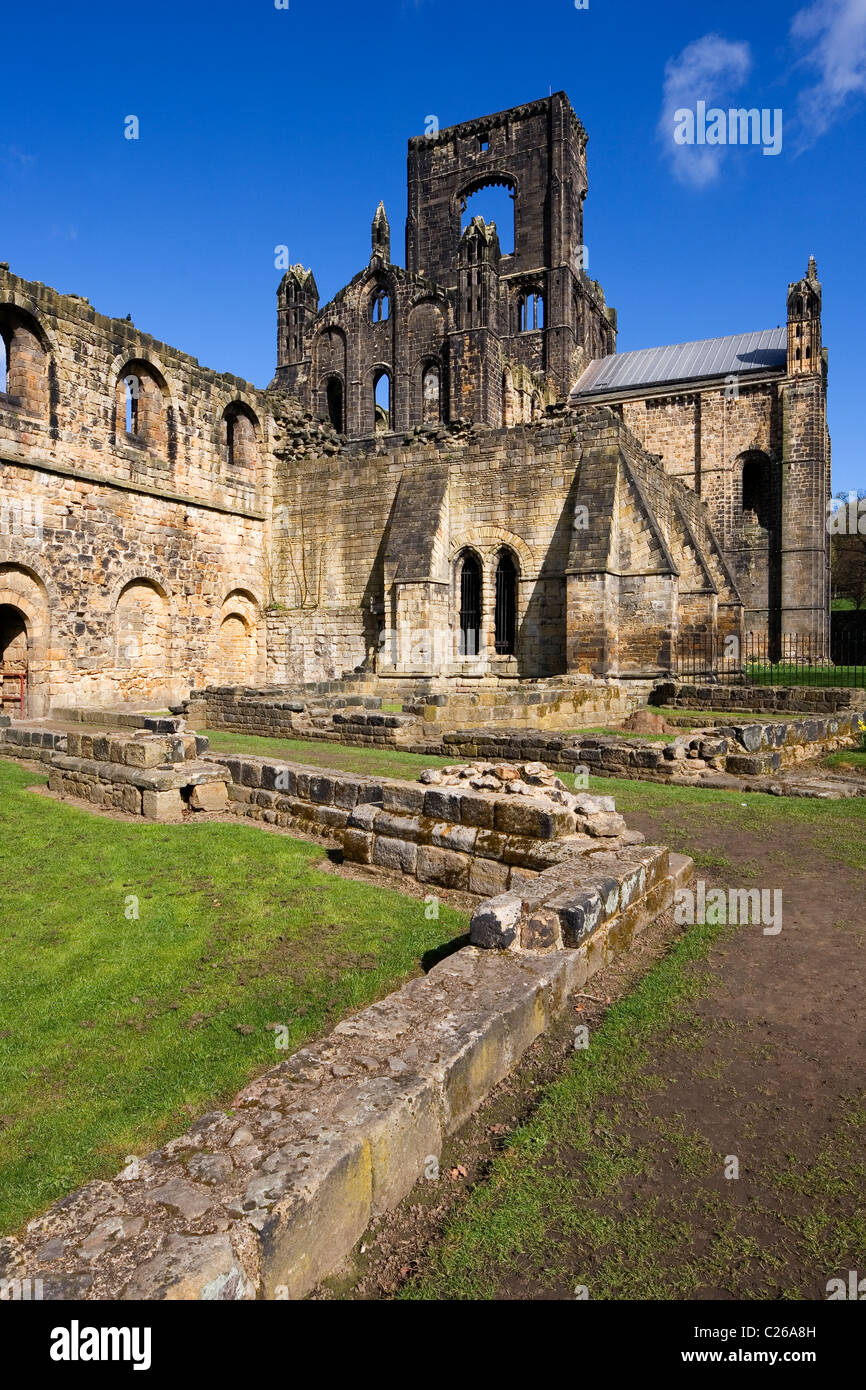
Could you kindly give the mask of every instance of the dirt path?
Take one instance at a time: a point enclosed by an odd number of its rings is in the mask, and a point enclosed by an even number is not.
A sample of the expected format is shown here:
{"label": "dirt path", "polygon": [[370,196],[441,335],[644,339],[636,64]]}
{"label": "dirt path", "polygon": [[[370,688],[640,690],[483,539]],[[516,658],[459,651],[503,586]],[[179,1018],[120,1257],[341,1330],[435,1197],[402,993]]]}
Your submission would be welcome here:
{"label": "dirt path", "polygon": [[[770,813],[760,835],[738,825],[729,808],[664,807],[628,818],[650,838],[697,853],[698,876],[710,886],[782,890],[782,930],[766,935],[760,924],[725,928],[680,971],[686,986],[672,992],[664,981],[676,975],[659,925],[642,958],[595,978],[589,988],[597,998],[623,1001],[611,1010],[586,1000],[535,1053],[449,1149],[441,1182],[420,1185],[401,1210],[369,1235],[360,1275],[330,1289],[330,1296],[523,1299],[573,1298],[581,1285],[593,1299],[825,1299],[829,1278],[866,1277],[866,1163],[866,1030],[863,1026],[866,938],[863,886],[864,820],[838,803],[810,820]],[[592,1040],[584,1068],[568,1065],[568,1036],[577,1018],[588,1023]],[[686,942],[689,930],[667,924],[667,945]],[[522,1120],[515,1144],[507,1135]]]}

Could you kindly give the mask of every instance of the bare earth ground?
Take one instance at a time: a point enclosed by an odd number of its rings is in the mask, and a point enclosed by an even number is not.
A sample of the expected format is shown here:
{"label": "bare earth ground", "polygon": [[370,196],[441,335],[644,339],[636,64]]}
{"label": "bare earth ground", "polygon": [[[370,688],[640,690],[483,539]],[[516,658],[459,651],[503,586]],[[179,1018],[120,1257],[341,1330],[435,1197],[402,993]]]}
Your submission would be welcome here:
{"label": "bare earth ground", "polygon": [[[575,1022],[587,1022],[593,1038],[612,1002],[629,993],[684,932],[670,916],[652,927],[637,952],[594,978],[553,1033],[540,1040],[478,1115],[449,1144],[438,1180],[419,1183],[401,1208],[376,1224],[355,1254],[353,1268],[318,1291],[316,1297],[574,1299],[576,1284],[586,1285],[592,1299],[826,1299],[828,1279],[866,1270],[866,1164],[866,1031],[863,1026],[866,927],[863,904],[864,821],[845,822],[846,862],[833,856],[826,838],[834,823],[775,816],[764,822],[761,840],[723,812],[671,805],[627,816],[649,838],[696,855],[697,876],[713,886],[782,888],[784,913],[781,933],[764,936],[760,924],[725,928],[702,960],[692,962],[693,995],[662,1014],[649,1050],[589,1114],[569,1115],[559,1092],[544,1113],[544,1100],[568,1070]],[[729,1157],[739,1160],[739,1178],[724,1177]],[[533,1176],[549,1195],[533,1204]]]}

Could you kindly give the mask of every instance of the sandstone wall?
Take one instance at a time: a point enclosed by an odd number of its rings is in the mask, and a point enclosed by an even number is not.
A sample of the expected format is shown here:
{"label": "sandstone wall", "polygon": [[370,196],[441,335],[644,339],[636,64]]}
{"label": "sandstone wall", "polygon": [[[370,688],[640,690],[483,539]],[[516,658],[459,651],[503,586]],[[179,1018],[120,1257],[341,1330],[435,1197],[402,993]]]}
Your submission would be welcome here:
{"label": "sandstone wall", "polygon": [[[85,300],[22,280],[0,266],[0,325],[9,358],[7,389],[0,399],[0,644],[7,612],[21,613],[27,628],[28,713],[43,714],[56,702],[172,701],[213,676],[256,679],[265,673],[266,525],[270,487],[268,420],[260,392],[236,377],[210,372],[190,357],[138,331],[132,323],[99,315]],[[127,419],[127,378],[137,414]]]}

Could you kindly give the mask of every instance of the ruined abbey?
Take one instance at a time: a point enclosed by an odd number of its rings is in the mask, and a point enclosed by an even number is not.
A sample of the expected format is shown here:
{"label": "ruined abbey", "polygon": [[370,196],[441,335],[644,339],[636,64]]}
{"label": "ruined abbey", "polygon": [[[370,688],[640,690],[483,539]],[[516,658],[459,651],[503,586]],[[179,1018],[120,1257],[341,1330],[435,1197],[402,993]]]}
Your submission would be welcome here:
{"label": "ruined abbey", "polygon": [[[375,211],[369,258],[351,282],[322,307],[312,270],[293,265],[277,288],[277,370],[267,390],[205,368],[195,359],[95,310],[86,299],[23,280],[0,264],[0,635],[4,712],[38,717],[66,704],[176,703],[204,684],[293,686],[345,676],[423,682],[429,690],[456,681],[638,681],[676,673],[684,643],[699,635],[711,670],[727,639],[746,631],[803,635],[825,645],[829,634],[827,361],[821,338],[821,289],[814,260],[788,291],[783,327],[617,354],[617,315],[585,268],[586,134],[563,92],[548,98],[409,140],[405,267],[394,264],[386,209]],[[509,190],[514,208],[514,250],[502,250],[497,225],[467,215],[467,199],[490,184]]]}

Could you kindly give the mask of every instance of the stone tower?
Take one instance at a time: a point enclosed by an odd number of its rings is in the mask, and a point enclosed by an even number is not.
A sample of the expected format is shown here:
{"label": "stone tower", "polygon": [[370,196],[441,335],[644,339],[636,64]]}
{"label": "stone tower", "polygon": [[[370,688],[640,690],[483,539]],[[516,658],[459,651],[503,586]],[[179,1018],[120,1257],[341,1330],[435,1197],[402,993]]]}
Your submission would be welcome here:
{"label": "stone tower", "polygon": [[789,285],[787,301],[788,351],[788,375],[799,375],[817,372],[821,370],[821,325],[822,287],[817,278],[817,269],[815,257],[810,255],[806,276],[799,281]]}

